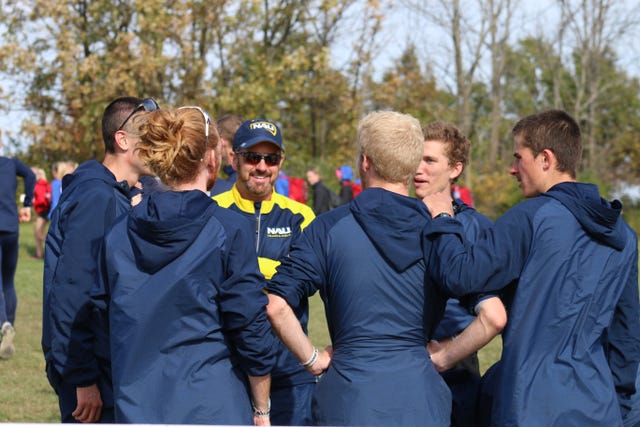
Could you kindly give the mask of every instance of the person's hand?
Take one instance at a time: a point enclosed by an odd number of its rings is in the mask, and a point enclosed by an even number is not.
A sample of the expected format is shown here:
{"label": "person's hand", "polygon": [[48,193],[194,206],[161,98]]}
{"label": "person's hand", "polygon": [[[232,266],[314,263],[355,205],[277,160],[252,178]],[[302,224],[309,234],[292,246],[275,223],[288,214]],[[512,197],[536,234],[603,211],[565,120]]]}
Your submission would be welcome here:
{"label": "person's hand", "polygon": [[319,352],[317,360],[313,364],[306,369],[315,376],[319,376],[323,374],[328,368],[331,362],[333,355],[333,350],[332,346],[327,346],[325,349]]}
{"label": "person's hand", "polygon": [[131,206],[134,207],[138,205],[142,200],[142,194],[140,193],[138,193],[131,198]]}
{"label": "person's hand", "polygon": [[454,215],[453,207],[452,204],[453,200],[449,188],[448,190],[433,193],[424,197],[423,201],[427,207],[432,217],[434,217],[441,213],[447,213],[452,216]]}
{"label": "person's hand", "polygon": [[427,345],[427,349],[430,355],[430,358],[435,367],[438,372],[446,371],[449,367],[448,368],[445,355],[446,353],[446,343],[440,342],[435,340],[431,340]]}
{"label": "person's hand", "polygon": [[29,222],[31,219],[31,208],[29,207],[24,207],[20,209],[19,214],[19,222]]}
{"label": "person's hand", "polygon": [[254,425],[257,426],[271,426],[270,419],[271,418],[267,415],[255,415],[254,413]]}
{"label": "person's hand", "polygon": [[77,387],[76,390],[78,404],[72,415],[77,421],[84,423],[95,423],[100,419],[103,402],[102,403],[100,392],[96,384],[85,387]]}

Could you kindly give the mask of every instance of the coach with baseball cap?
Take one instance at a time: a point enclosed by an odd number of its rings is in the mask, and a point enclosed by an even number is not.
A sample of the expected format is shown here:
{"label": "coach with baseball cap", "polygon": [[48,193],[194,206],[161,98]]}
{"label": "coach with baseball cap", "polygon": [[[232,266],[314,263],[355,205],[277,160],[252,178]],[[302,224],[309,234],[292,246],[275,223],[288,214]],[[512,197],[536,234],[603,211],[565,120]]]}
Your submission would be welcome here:
{"label": "coach with baseball cap", "polygon": [[[232,165],[237,172],[237,179],[231,190],[212,197],[220,206],[236,211],[249,220],[245,222],[256,237],[256,246],[260,270],[267,280],[271,279],[282,259],[288,255],[291,243],[315,217],[310,207],[275,192],[273,187],[281,169],[284,159],[284,146],[280,127],[272,121],[260,117],[242,123],[235,135],[233,141]],[[277,364],[271,374],[271,409],[270,418],[272,425],[312,425],[311,410],[311,402],[316,380],[298,361],[294,355],[278,340],[277,355]],[[295,312],[306,333],[308,316],[308,302],[305,298]]]}

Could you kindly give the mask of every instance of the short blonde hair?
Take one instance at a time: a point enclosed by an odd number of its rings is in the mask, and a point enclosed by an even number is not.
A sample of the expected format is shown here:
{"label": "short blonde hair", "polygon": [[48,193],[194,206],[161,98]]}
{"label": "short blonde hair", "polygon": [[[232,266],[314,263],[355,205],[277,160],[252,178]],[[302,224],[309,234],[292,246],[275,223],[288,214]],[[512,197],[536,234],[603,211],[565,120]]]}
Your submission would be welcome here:
{"label": "short blonde hair", "polygon": [[[196,108],[182,108],[174,110],[159,110],[148,113],[142,117],[138,135],[140,139],[137,148],[139,157],[164,184],[173,187],[180,184],[194,181],[200,172],[202,162],[208,149],[216,150],[219,143],[219,137],[216,127],[205,121],[204,113]],[[208,143],[205,132],[207,124],[209,128]]]}
{"label": "short blonde hair", "polygon": [[422,129],[418,120],[410,115],[392,111],[375,111],[367,115],[359,122],[357,135],[358,157],[358,162],[362,161],[362,155],[366,155],[370,161],[376,174],[385,181],[395,183],[409,184],[415,173],[423,156],[423,145],[424,141]]}

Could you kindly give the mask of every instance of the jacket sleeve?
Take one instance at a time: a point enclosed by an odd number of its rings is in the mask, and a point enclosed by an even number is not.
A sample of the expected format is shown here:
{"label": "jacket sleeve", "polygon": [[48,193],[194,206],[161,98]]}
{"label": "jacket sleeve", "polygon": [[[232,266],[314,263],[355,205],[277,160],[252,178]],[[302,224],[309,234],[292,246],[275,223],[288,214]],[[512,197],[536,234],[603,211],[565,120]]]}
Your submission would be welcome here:
{"label": "jacket sleeve", "polygon": [[55,285],[51,289],[51,310],[53,334],[52,343],[52,353],[55,367],[68,383],[78,386],[94,384],[99,375],[98,368],[94,353],[94,341],[92,321],[92,307],[90,301],[90,293],[98,281],[98,267],[99,253],[106,228],[113,222],[116,213],[113,189],[94,186],[79,198],[60,213],[59,220],[64,236],[54,280]]}
{"label": "jacket sleeve", "polygon": [[322,254],[324,250],[324,240],[320,237],[327,232],[323,221],[315,220],[293,241],[289,257],[285,258],[272,279],[268,282],[267,291],[284,298],[291,307],[299,307],[304,300],[313,295],[325,281],[326,273],[326,263]]}
{"label": "jacket sleeve", "polygon": [[275,363],[275,338],[266,314],[267,297],[263,291],[265,280],[259,270],[255,250],[252,244],[252,237],[246,228],[238,227],[228,238],[228,251],[226,257],[226,278],[222,284],[220,291],[221,295],[220,302],[223,320],[223,327],[229,335],[240,360],[240,367],[247,375],[260,376],[268,374]]}
{"label": "jacket sleeve", "polygon": [[638,285],[637,248],[634,259],[636,260],[615,309],[611,325],[607,330],[606,339],[607,356],[620,406],[623,419],[632,407],[632,397],[636,391],[635,385],[640,357],[640,337],[638,333],[640,329],[640,318]]}
{"label": "jacket sleeve", "polygon": [[449,295],[459,298],[468,294],[497,291],[504,288],[518,278],[527,260],[533,235],[532,227],[525,207],[518,205],[509,211],[495,223],[493,227],[486,229],[471,246],[465,239],[462,223],[453,218],[439,218],[428,222],[423,232],[423,252],[426,265],[430,266],[428,272],[434,282],[440,284]]}
{"label": "jacket sleeve", "polygon": [[15,165],[17,175],[22,177],[24,181],[24,186],[25,196],[23,204],[24,207],[30,207],[32,204],[34,193],[34,189],[36,181],[35,175],[31,169],[21,161],[17,159],[13,158]]}

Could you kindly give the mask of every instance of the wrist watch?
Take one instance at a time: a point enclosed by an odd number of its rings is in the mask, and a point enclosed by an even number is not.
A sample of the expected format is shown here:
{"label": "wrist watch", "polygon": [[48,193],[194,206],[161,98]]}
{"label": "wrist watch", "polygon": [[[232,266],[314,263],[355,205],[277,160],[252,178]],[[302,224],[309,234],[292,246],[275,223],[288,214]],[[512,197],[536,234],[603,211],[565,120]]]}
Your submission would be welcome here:
{"label": "wrist watch", "polygon": [[448,218],[452,218],[452,215],[446,212],[442,212],[433,217],[433,219],[435,219],[443,217]]}

